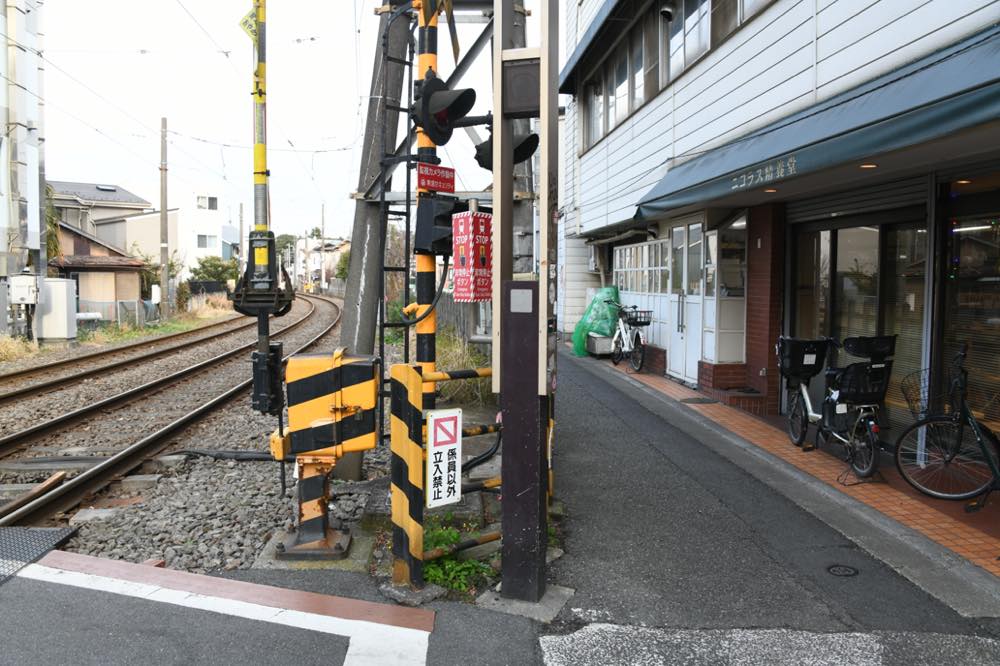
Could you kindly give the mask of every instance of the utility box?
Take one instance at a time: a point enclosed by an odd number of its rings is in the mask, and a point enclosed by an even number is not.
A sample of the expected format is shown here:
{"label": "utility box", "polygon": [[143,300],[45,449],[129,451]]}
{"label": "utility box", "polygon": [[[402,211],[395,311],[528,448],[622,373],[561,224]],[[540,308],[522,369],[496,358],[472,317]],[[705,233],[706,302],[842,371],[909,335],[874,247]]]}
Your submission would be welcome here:
{"label": "utility box", "polygon": [[35,315],[37,330],[36,336],[40,342],[62,342],[73,340],[77,337],[76,284],[73,279],[53,278],[45,278],[42,282],[42,298]]}
{"label": "utility box", "polygon": [[38,303],[39,291],[39,276],[28,274],[19,274],[8,277],[8,292],[11,305],[34,305]]}

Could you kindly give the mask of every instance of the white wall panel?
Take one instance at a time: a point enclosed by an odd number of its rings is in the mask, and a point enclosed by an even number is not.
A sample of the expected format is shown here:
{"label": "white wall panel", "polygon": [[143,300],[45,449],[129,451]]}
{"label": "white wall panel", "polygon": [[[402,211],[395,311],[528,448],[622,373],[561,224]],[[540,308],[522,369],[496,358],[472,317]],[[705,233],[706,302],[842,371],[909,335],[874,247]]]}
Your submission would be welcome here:
{"label": "white wall panel", "polygon": [[[566,141],[567,179],[579,185],[571,189],[582,230],[590,231],[629,219],[639,199],[666,173],[669,163],[683,155],[711,149],[950,44],[1000,21],[1000,0],[778,0],[682,74],[675,82],[585,153],[579,156],[580,125],[575,104],[567,130],[573,133]],[[568,12],[580,11],[579,21],[573,20],[580,36],[601,4],[600,0],[567,0]]]}

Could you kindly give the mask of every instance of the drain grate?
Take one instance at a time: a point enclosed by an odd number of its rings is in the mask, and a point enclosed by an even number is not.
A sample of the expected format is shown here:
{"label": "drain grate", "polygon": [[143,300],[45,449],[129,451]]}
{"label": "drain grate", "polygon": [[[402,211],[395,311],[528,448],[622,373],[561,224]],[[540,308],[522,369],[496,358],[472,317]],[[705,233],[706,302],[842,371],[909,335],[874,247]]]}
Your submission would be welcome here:
{"label": "drain grate", "polygon": [[703,397],[694,397],[692,398],[685,398],[680,400],[681,403],[692,404],[714,404],[719,401],[709,398]]}
{"label": "drain grate", "polygon": [[0,527],[0,585],[25,566],[35,561],[70,538],[76,532],[75,528],[39,528],[17,527]]}
{"label": "drain grate", "polygon": [[859,571],[855,568],[847,565],[835,564],[828,567],[827,570],[831,575],[839,577],[852,577],[858,575]]}

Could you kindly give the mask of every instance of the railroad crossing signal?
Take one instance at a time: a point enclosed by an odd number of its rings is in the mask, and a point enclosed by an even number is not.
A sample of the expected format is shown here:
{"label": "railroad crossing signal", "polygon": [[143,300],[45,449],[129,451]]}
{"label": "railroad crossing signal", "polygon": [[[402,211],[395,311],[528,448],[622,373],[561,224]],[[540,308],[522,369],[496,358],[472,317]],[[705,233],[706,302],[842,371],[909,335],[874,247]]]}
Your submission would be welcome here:
{"label": "railroad crossing signal", "polygon": [[[539,145],[539,138],[536,133],[514,135],[512,140],[513,146],[513,155],[512,164],[518,164],[532,157]],[[475,146],[475,159],[479,166],[489,171],[493,171],[493,155],[494,149],[492,131],[491,127],[489,139]]]}
{"label": "railroad crossing signal", "polygon": [[464,118],[473,108],[476,98],[475,90],[469,88],[450,90],[446,83],[437,77],[432,69],[428,71],[420,88],[420,94],[414,105],[415,122],[437,146],[443,146],[449,141],[458,122]]}
{"label": "railroad crossing signal", "polygon": [[468,211],[468,203],[460,201],[454,197],[427,192],[420,195],[417,205],[417,220],[414,241],[414,253],[441,256],[446,255],[450,256],[452,252],[452,214]]}

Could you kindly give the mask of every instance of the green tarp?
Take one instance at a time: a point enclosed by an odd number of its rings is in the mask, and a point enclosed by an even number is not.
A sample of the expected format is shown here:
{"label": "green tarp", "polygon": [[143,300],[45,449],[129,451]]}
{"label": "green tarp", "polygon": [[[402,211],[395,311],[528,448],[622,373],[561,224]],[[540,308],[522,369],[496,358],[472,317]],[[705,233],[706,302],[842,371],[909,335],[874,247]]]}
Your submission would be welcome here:
{"label": "green tarp", "polygon": [[587,356],[587,338],[590,332],[609,337],[613,335],[617,321],[618,309],[604,302],[608,299],[620,304],[618,287],[613,286],[599,289],[574,330],[573,337],[573,353],[577,356]]}

